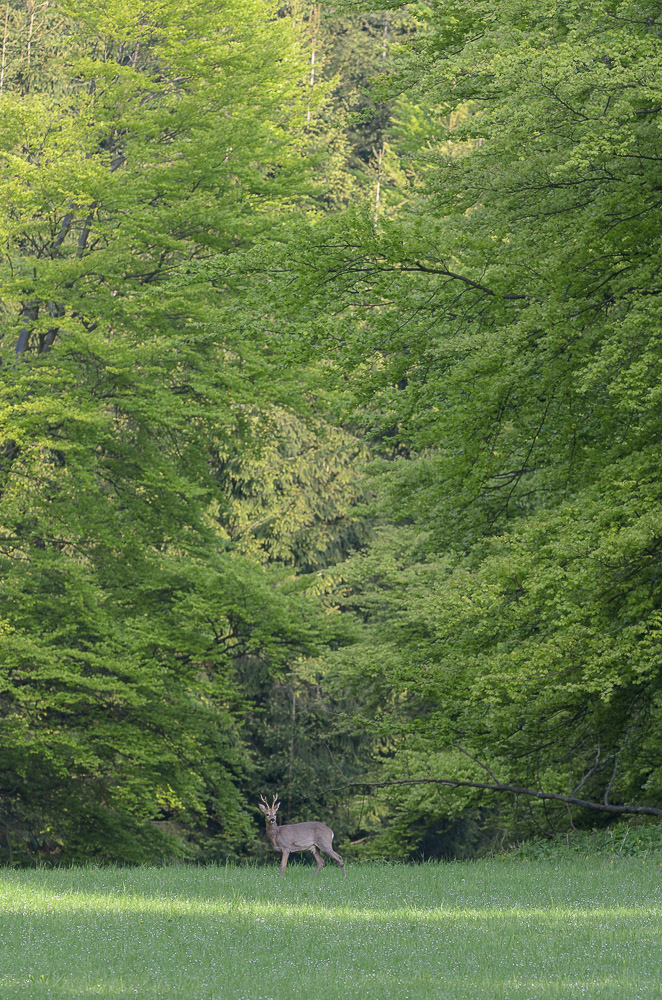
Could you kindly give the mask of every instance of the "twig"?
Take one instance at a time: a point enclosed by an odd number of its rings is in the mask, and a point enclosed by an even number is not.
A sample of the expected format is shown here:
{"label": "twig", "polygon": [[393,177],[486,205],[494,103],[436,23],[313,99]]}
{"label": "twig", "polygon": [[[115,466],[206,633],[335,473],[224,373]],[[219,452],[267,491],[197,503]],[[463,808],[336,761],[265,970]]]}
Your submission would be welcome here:
{"label": "twig", "polygon": [[476,763],[490,775],[497,784],[500,784],[499,780],[490,768],[483,762],[470,753],[464,748],[458,744],[453,743],[451,745]]}

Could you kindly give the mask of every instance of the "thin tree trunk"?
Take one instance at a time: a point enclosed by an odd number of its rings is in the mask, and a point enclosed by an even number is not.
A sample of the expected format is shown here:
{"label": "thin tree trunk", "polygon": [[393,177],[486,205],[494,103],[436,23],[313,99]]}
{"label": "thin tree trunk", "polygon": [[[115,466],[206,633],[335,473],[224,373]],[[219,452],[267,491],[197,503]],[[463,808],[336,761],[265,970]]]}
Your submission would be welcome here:
{"label": "thin tree trunk", "polygon": [[311,13],[312,40],[311,57],[311,70],[309,84],[307,106],[307,114],[306,118],[307,124],[310,124],[311,118],[311,104],[313,89],[315,82],[316,53],[318,44],[322,4],[316,4]]}
{"label": "thin tree trunk", "polygon": [[32,325],[38,319],[39,305],[37,300],[25,302],[22,309],[23,323],[16,345],[15,350],[16,358],[20,358],[26,351],[28,347]]}
{"label": "thin tree trunk", "polygon": [[376,227],[379,221],[380,207],[381,182],[382,178],[382,168],[384,149],[384,145],[382,141],[382,145],[376,153],[377,161],[377,178],[375,199],[374,212],[374,223]]}
{"label": "thin tree trunk", "polygon": [[8,860],[9,866],[13,866],[14,855],[13,854],[13,847],[10,836],[9,832],[9,828],[8,824],[4,821],[1,822],[4,827],[5,833],[5,838],[8,850]]}
{"label": "thin tree trunk", "polygon": [[293,777],[295,741],[296,713],[296,688],[294,680],[291,687],[291,728],[289,748],[288,785],[287,818],[288,822],[290,821]]}
{"label": "thin tree trunk", "polygon": [[0,95],[2,92],[4,83],[4,79],[6,59],[6,46],[8,38],[9,3],[7,4],[5,14],[4,32],[3,35],[2,52],[0,70]]}
{"label": "thin tree trunk", "polygon": [[33,31],[35,12],[35,2],[28,0],[27,8],[30,14],[30,18],[28,34],[27,49],[27,64],[29,70],[31,61],[31,46]]}
{"label": "thin tree trunk", "polygon": [[[385,148],[384,140],[382,135],[381,146],[376,154],[377,158],[377,179],[374,212],[374,223],[376,227],[379,221],[383,159]],[[382,64],[385,63],[387,51],[387,40],[389,21],[387,14],[384,21],[382,51]]]}
{"label": "thin tree trunk", "polygon": [[95,211],[97,206],[96,201],[92,205],[84,224],[77,243],[76,257],[78,258],[82,257],[90,233]]}

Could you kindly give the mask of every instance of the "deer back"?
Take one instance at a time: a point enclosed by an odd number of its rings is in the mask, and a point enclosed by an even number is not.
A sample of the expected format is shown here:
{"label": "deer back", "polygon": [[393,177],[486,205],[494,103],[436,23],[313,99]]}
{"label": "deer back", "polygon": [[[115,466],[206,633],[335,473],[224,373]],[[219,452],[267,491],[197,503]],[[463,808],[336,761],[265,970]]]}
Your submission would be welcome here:
{"label": "deer back", "polygon": [[327,851],[331,848],[334,835],[333,831],[326,825],[320,822],[313,821],[285,825],[277,827],[275,841],[281,847],[289,851],[309,850],[314,847]]}

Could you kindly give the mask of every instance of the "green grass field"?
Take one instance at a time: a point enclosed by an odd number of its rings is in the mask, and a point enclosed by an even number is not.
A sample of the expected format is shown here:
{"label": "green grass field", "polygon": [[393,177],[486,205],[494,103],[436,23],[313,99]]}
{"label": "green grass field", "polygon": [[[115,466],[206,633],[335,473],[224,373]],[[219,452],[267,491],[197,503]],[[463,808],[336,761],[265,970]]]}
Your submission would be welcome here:
{"label": "green grass field", "polygon": [[309,865],[291,864],[284,878],[279,878],[276,861],[270,868],[189,867],[0,870],[0,999],[91,998],[157,1000],[334,1000],[345,997],[366,1000],[507,1000],[545,1000],[662,998],[662,872],[659,859],[614,859],[554,861],[488,861],[466,864],[391,865],[376,863],[349,866],[346,880],[331,863],[314,879]]}

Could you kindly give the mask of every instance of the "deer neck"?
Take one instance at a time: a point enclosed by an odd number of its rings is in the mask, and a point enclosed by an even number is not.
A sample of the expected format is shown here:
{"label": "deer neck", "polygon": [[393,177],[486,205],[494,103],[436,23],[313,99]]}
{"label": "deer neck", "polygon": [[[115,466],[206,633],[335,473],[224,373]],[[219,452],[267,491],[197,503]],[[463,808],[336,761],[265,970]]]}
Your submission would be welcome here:
{"label": "deer neck", "polygon": [[267,830],[266,828],[267,835],[270,841],[274,847],[279,847],[278,835],[279,829],[276,823],[273,824],[267,823]]}

